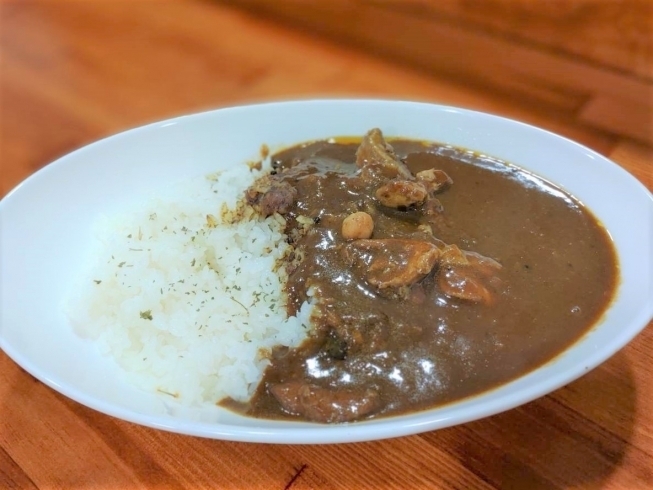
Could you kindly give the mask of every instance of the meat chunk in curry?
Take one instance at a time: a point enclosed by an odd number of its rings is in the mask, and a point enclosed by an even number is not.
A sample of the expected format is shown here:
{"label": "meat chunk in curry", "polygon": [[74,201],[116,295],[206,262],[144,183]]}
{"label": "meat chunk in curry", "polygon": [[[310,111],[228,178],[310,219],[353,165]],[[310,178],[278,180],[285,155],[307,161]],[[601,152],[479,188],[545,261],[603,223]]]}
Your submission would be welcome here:
{"label": "meat chunk in curry", "polygon": [[366,282],[378,291],[391,288],[400,288],[410,286],[423,278],[432,271],[440,255],[440,250],[434,245],[427,241],[391,238],[389,239],[371,239],[355,241],[344,248],[345,260],[351,264],[352,268],[358,269],[358,276],[364,278]]}

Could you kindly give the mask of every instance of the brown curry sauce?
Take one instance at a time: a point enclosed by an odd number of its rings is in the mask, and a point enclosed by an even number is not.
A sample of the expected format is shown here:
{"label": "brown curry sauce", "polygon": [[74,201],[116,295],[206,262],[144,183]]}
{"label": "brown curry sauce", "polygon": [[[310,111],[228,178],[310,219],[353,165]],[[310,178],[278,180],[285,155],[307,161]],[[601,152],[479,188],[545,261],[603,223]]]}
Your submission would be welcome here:
{"label": "brown curry sauce", "polygon": [[[391,140],[390,155],[410,170],[411,176],[373,173],[363,180],[358,144],[347,139],[316,142],[297,146],[272,155],[274,180],[292,186],[292,203],[281,210],[301,261],[289,267],[289,314],[296,312],[311,286],[320,312],[312,336],[297,349],[276,349],[256,393],[247,405],[236,407],[248,415],[265,418],[290,418],[323,422],[341,422],[418,411],[482,393],[525,374],[560,354],[595,324],[614,295],[618,275],[616,255],[607,232],[583,205],[554,185],[515,166],[465,150],[437,144],[398,139]],[[421,273],[405,286],[382,288],[371,274],[378,260],[386,260],[380,273],[394,266],[389,258],[403,256],[391,246],[419,242],[436,249],[437,263],[425,274]],[[389,207],[379,203],[378,187],[390,181],[414,179],[418,171],[441,169],[453,182],[432,193],[418,205]],[[375,226],[370,240],[345,240],[341,234],[343,219],[358,210],[370,214]],[[462,274],[449,281],[449,286],[476,285],[480,295],[456,296],[447,285],[448,264],[442,256],[455,249],[474,263],[461,268]],[[300,227],[297,216],[310,217],[314,223],[306,234],[292,233]],[[391,278],[402,277],[404,270],[390,271]],[[261,192],[251,200],[260,204]],[[450,272],[457,274],[455,259]]]}

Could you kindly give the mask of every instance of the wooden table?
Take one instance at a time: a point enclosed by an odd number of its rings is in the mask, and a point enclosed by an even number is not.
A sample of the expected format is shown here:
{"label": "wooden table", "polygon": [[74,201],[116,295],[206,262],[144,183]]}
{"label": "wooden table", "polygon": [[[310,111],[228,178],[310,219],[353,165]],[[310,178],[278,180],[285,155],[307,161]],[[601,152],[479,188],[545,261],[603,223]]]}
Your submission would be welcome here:
{"label": "wooden table", "polygon": [[[546,397],[500,415],[459,427],[386,441],[334,446],[277,446],[213,441],[161,432],[114,419],[77,404],[39,383],[0,352],[0,488],[40,489],[223,488],[459,488],[613,488],[630,489],[653,488],[653,331],[650,327],[606,363],[570,385]],[[105,1],[89,2],[1,2],[1,196],[34,171],[75,148],[123,129],[184,113],[253,101],[334,95],[388,97],[434,101],[498,113],[539,125],[577,140],[617,161],[653,189],[653,148],[586,124],[570,111],[550,110],[500,91],[488,92],[480,85],[417,71],[289,28],[212,1]]]}

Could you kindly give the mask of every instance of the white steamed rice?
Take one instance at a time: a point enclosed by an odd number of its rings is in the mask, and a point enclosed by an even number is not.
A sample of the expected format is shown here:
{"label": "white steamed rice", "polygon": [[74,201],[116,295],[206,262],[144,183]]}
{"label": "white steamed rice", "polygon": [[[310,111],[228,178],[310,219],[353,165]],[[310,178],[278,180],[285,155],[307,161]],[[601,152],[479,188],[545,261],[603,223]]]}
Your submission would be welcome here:
{"label": "white steamed rice", "polygon": [[[174,396],[184,404],[215,403],[226,396],[244,402],[252,395],[268,363],[265,354],[274,345],[296,346],[307,336],[311,307],[305,303],[297,317],[287,317],[283,289],[285,270],[277,267],[277,261],[290,251],[283,234],[283,220],[279,217],[241,219],[232,224],[235,205],[244,191],[260,174],[243,165],[221,173],[217,179],[198,178],[177,186],[131,213],[104,220],[99,226],[95,265],[79,286],[69,304],[69,314],[78,334],[96,340],[102,353],[113,357],[128,374],[130,380],[143,389]],[[225,205],[233,211],[225,214]]]}

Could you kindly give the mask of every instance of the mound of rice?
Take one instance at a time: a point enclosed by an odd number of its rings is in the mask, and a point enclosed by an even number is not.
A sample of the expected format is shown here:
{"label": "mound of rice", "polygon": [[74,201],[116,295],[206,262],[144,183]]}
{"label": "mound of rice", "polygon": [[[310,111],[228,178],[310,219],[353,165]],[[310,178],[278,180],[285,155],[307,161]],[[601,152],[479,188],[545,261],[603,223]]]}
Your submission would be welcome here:
{"label": "mound of rice", "polygon": [[274,345],[297,346],[307,336],[311,306],[304,304],[297,317],[288,317],[285,310],[286,298],[282,288],[288,275],[278,261],[291,251],[283,235],[284,221],[280,216],[261,219],[242,203],[236,206],[244,191],[261,173],[243,165],[209,178],[199,178],[179,185],[131,213],[105,220],[99,225],[97,261],[69,303],[69,314],[77,334],[97,340],[102,353],[113,357],[128,374],[129,380],[144,389],[174,396],[185,405],[217,402],[227,396],[243,402],[252,395],[268,363],[266,355]]}

